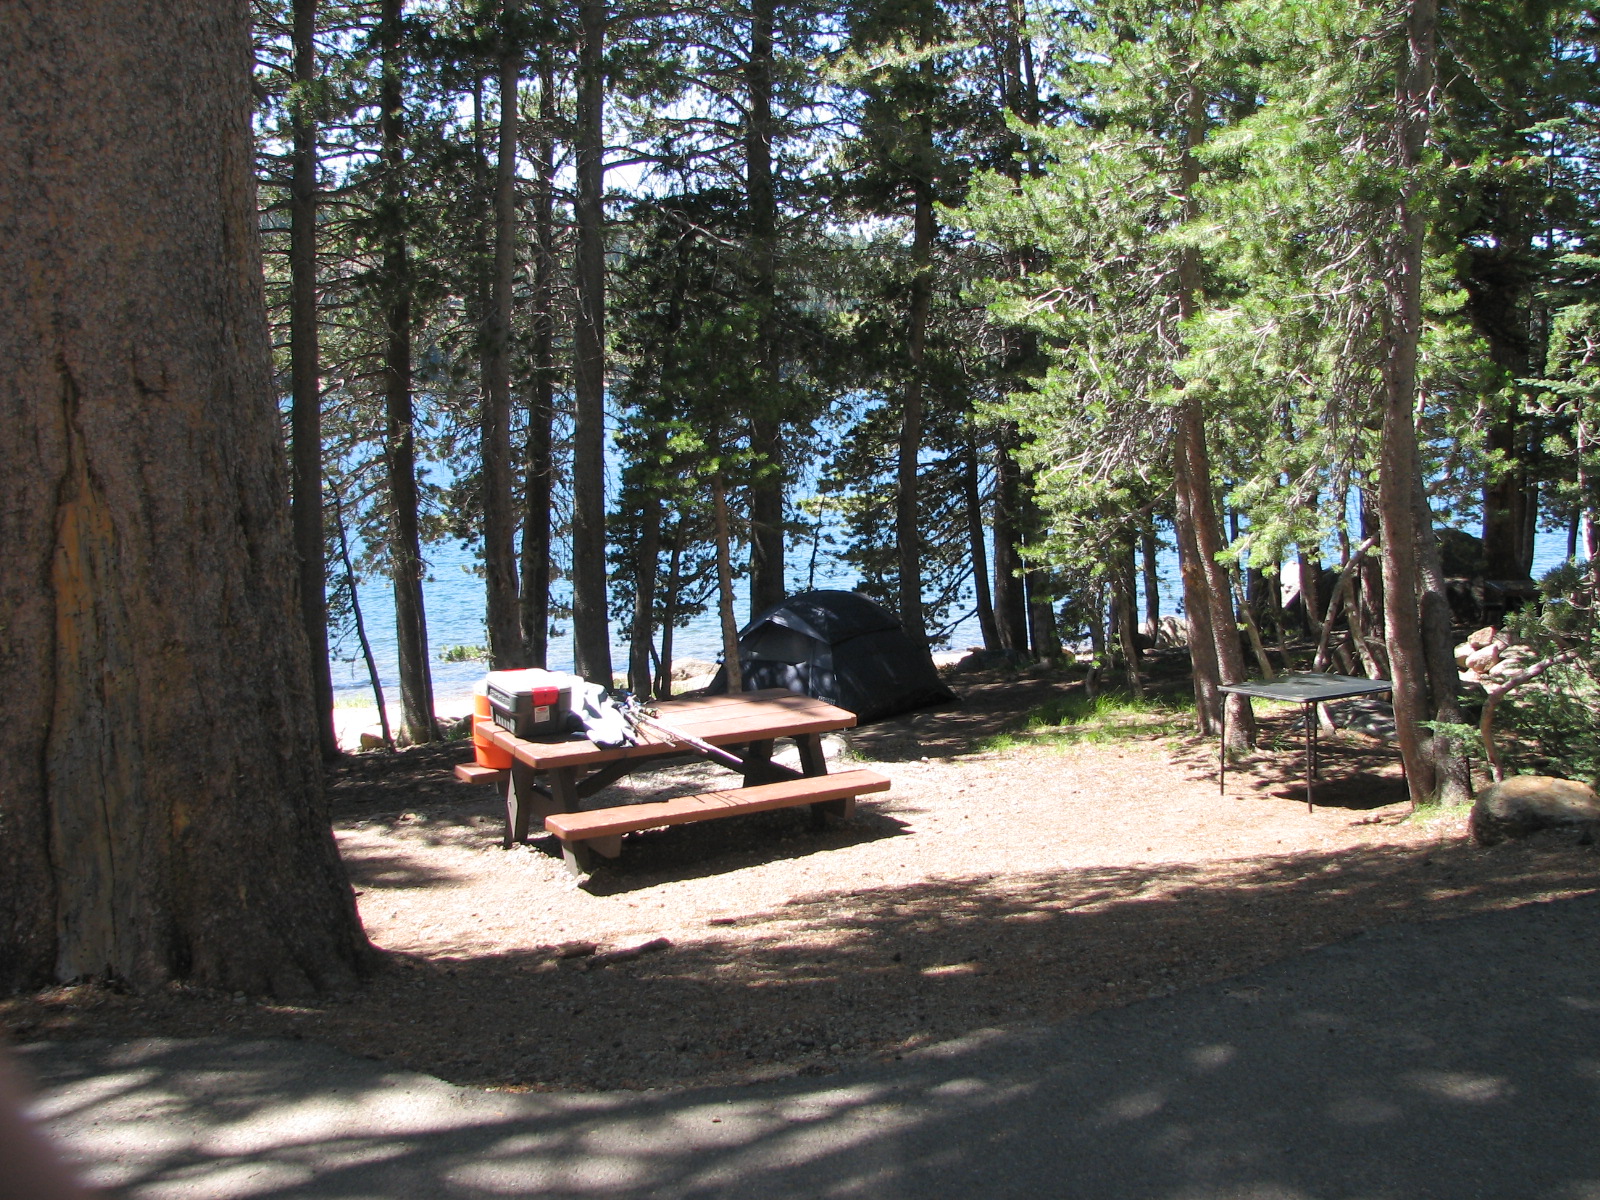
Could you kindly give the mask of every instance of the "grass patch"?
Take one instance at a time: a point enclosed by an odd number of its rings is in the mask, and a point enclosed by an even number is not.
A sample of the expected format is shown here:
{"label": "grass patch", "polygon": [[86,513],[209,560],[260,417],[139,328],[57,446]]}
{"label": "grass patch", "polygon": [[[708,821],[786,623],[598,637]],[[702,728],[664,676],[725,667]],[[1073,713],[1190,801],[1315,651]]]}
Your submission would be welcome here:
{"label": "grass patch", "polygon": [[1193,726],[1193,705],[1170,699],[1139,698],[1112,692],[1090,699],[1081,692],[1054,698],[1028,713],[1018,729],[986,739],[979,748],[985,751],[1004,751],[1022,746],[1100,744],[1132,739],[1173,735]]}

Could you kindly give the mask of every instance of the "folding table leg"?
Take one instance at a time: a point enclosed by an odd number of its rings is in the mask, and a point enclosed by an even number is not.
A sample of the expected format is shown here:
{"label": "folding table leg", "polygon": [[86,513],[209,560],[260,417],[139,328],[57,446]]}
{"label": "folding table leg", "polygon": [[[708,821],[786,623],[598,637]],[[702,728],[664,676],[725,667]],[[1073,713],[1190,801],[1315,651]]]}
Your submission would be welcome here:
{"label": "folding table leg", "polygon": [[1302,705],[1306,728],[1305,735],[1306,797],[1309,812],[1314,811],[1313,778],[1315,770],[1316,722],[1315,711],[1316,707],[1315,703]]}
{"label": "folding table leg", "polygon": [[1227,695],[1224,694],[1221,709],[1221,731],[1219,735],[1219,796],[1225,795],[1226,757],[1227,703]]}

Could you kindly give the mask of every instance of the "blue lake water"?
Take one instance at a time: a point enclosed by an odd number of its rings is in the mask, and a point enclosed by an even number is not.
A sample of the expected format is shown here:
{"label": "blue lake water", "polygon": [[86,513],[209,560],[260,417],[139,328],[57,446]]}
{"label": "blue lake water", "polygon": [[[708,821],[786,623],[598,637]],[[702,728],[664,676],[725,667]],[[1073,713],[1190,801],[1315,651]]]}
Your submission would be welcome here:
{"label": "blue lake water", "polygon": [[[482,678],[485,668],[481,661],[446,663],[436,657],[445,645],[484,645],[485,589],[474,550],[452,543],[432,547],[426,552],[430,569],[424,590],[435,694],[439,701],[460,700]],[[398,703],[397,651],[392,594],[387,578],[373,577],[359,585],[358,594],[379,672],[389,703]],[[332,647],[331,662],[335,696],[351,704],[371,696],[370,684],[353,630]],[[674,635],[674,657],[716,661],[720,658],[721,632],[714,610],[694,620]],[[1162,612],[1182,614],[1175,554],[1166,549],[1159,558]],[[1536,545],[1534,578],[1561,562],[1566,552],[1564,535],[1541,534]],[[835,559],[818,560],[817,587],[849,588],[855,577]],[[982,644],[976,617],[969,617],[953,628],[946,644],[955,650]],[[551,640],[548,666],[556,670],[571,670],[573,660],[570,636]],[[617,626],[612,625],[613,667],[625,670],[628,650]],[[736,614],[742,626],[748,612],[746,581],[736,580]],[[797,567],[790,575],[790,593],[806,588],[806,571]]]}

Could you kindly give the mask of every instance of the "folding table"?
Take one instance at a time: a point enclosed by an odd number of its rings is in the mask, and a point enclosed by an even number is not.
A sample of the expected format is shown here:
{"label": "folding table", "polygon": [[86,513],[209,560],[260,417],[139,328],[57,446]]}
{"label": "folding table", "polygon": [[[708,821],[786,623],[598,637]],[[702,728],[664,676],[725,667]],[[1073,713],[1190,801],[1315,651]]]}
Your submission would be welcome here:
{"label": "folding table", "polygon": [[[1304,716],[1305,728],[1306,796],[1308,811],[1314,810],[1313,781],[1317,770],[1318,742],[1317,705],[1330,701],[1393,691],[1392,681],[1347,676],[1329,673],[1289,672],[1272,681],[1259,680],[1220,686],[1223,692],[1301,704]],[[1227,716],[1224,704],[1219,749],[1219,794],[1225,794]]]}

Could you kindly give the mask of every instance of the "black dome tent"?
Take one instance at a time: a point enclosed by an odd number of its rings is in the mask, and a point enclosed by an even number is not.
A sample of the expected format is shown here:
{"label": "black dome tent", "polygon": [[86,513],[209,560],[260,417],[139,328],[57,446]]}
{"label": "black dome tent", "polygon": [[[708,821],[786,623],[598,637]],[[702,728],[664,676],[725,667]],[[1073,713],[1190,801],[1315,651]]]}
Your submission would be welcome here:
{"label": "black dome tent", "polygon": [[[741,633],[737,642],[745,690],[780,687],[823,700],[854,712],[862,723],[955,698],[939,678],[928,652],[914,644],[893,615],[857,592],[818,590],[796,594],[760,614]],[[725,671],[719,670],[708,691],[726,692]]]}

